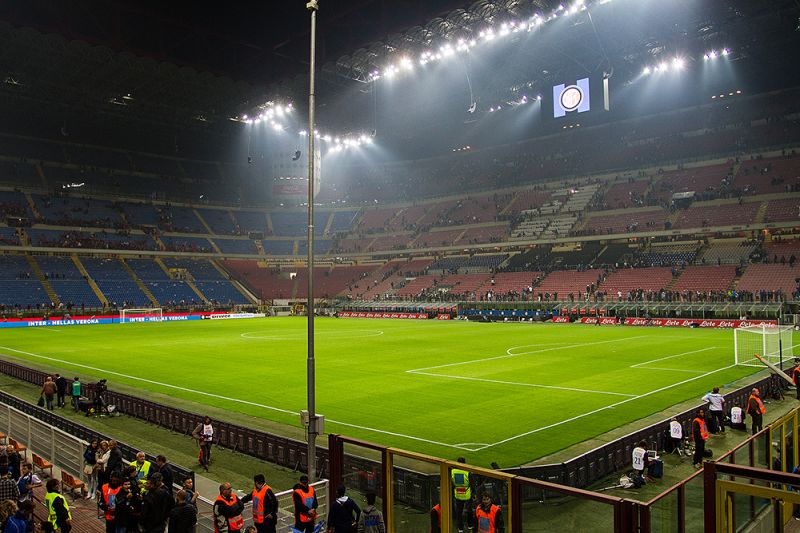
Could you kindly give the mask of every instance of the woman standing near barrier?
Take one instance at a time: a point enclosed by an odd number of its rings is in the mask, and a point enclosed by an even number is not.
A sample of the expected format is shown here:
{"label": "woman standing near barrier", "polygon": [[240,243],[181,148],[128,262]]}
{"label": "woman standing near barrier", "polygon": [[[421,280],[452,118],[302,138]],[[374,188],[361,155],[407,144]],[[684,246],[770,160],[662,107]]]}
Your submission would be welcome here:
{"label": "woman standing near barrier", "polygon": [[87,477],[87,492],[86,499],[93,499],[95,496],[95,491],[101,486],[97,484],[97,454],[100,448],[98,439],[94,438],[87,447],[84,453],[84,473]]}
{"label": "woman standing near barrier", "polygon": [[110,449],[107,441],[101,441],[96,452],[95,473],[95,488],[98,489],[104,484],[109,481],[109,473],[107,468],[107,464],[110,457]]}

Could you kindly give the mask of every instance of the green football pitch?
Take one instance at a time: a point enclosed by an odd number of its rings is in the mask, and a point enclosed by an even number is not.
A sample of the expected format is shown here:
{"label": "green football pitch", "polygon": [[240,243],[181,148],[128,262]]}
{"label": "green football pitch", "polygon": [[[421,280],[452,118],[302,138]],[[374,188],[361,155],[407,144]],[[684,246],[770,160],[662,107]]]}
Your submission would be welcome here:
{"label": "green football pitch", "polygon": [[[326,431],[447,458],[465,455],[469,463],[487,465],[494,460],[504,467],[523,464],[688,400],[697,400],[714,386],[722,387],[759,369],[734,365],[732,330],[504,323],[426,322],[319,318],[315,322],[317,412],[326,416]],[[299,426],[299,411],[306,407],[306,320],[302,318],[269,318],[265,319],[12,329],[0,334],[0,355],[37,362],[37,366],[109,378],[110,387],[120,383],[140,389],[144,397],[150,391],[256,416],[282,424]]]}

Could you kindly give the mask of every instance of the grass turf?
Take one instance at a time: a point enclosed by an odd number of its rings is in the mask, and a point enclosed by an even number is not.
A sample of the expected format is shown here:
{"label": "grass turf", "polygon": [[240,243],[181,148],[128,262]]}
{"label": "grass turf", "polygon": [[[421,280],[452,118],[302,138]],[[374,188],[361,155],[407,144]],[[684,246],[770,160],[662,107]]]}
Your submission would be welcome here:
{"label": "grass turf", "polygon": [[[680,328],[628,328],[569,325],[317,319],[315,336],[317,412],[326,415],[326,430],[443,457],[466,456],[469,463],[487,465],[493,460],[505,467],[526,463],[645,416],[734,381],[758,369],[733,366],[733,333],[729,330],[691,330]],[[139,389],[145,397],[148,391],[265,418],[284,425],[299,426],[298,412],[306,407],[306,320],[296,318],[264,319],[5,330],[0,338],[0,354],[75,373],[107,377],[111,386],[119,382]]]}

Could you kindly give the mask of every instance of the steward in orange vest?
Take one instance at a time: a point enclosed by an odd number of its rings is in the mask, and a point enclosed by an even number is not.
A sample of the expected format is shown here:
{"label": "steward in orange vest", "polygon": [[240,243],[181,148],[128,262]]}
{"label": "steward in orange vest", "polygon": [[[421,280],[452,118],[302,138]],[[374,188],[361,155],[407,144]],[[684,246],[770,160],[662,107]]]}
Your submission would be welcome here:
{"label": "steward in orange vest", "polygon": [[693,458],[693,466],[698,469],[702,467],[702,462],[704,457],[705,447],[705,443],[709,437],[705,419],[705,412],[703,408],[697,410],[696,417],[692,423],[692,435],[695,446],[695,452]]}
{"label": "steward in orange vest", "polygon": [[293,487],[293,492],[292,496],[294,505],[295,519],[295,528],[300,531],[307,533],[313,533],[316,517],[316,511],[318,504],[314,489],[309,484],[309,480],[308,476],[304,475],[300,477],[300,482]]}
{"label": "steward in orange vest", "polygon": [[504,525],[502,516],[502,512],[499,506],[493,504],[489,492],[483,492],[481,504],[476,509],[476,522],[475,527],[477,533],[504,533]]}
{"label": "steward in orange vest", "polygon": [[115,523],[117,499],[119,493],[122,488],[122,483],[119,475],[114,475],[112,474],[110,482],[105,484],[101,488],[102,498],[98,503],[98,507],[105,512],[104,514],[106,522],[111,524]]}
{"label": "steward in orange vest", "polygon": [[800,400],[800,358],[795,358],[794,362],[795,366],[792,372],[792,380],[796,387],[797,395],[797,399]]}
{"label": "steward in orange vest", "polygon": [[220,494],[216,499],[213,505],[213,513],[215,533],[232,533],[240,531],[244,528],[244,520],[241,514],[243,510],[243,505],[232,491],[230,483],[223,483],[219,488]]}
{"label": "steward in orange vest", "polygon": [[763,415],[765,412],[765,408],[760,398],[760,393],[757,388],[753,388],[751,394],[748,399],[747,410],[747,414],[751,416],[752,422],[752,434],[754,435],[763,429]]}
{"label": "steward in orange vest", "polygon": [[440,504],[438,503],[434,505],[430,512],[430,526],[429,533],[441,533],[441,515]]}
{"label": "steward in orange vest", "polygon": [[278,501],[270,486],[267,485],[263,474],[258,474],[254,476],[254,488],[251,493],[241,498],[240,503],[245,504],[252,501],[253,507],[253,522],[258,533],[275,533],[277,521]]}

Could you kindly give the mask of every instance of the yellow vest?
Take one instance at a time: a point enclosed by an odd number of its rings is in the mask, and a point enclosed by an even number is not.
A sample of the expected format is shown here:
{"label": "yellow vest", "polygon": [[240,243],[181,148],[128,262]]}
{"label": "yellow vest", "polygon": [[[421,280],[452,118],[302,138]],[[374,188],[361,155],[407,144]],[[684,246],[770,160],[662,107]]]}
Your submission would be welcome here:
{"label": "yellow vest", "polygon": [[152,464],[146,460],[143,463],[140,468],[136,460],[130,462],[130,466],[132,466],[136,469],[137,475],[137,482],[141,489],[144,489],[145,485],[151,469]]}
{"label": "yellow vest", "polygon": [[451,469],[451,477],[453,485],[455,499],[465,501],[471,499],[471,487],[469,481],[469,471],[458,469]]}
{"label": "yellow vest", "polygon": [[63,499],[64,506],[67,511],[68,515],[68,519],[71,520],[71,513],[67,501],[60,493],[54,492],[48,492],[45,497],[45,502],[46,508],[48,512],[48,521],[57,529],[57,517],[56,513],[54,509],[54,501],[59,498]]}

